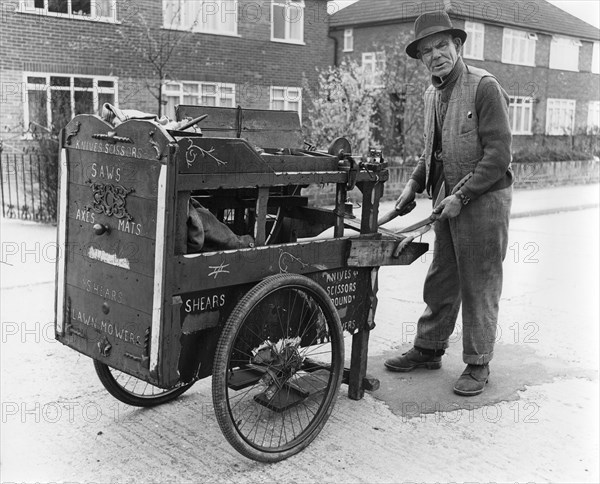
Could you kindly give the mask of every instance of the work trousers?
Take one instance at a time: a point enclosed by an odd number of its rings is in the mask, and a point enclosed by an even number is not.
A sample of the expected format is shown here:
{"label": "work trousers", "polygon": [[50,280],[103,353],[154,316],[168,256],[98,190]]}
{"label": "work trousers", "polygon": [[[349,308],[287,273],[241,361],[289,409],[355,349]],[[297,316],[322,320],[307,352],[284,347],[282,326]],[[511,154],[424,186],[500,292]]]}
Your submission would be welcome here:
{"label": "work trousers", "polygon": [[457,217],[434,223],[435,238],[433,259],[425,281],[423,295],[427,307],[418,322],[417,333],[414,345],[423,349],[438,350],[447,348],[450,337],[454,330],[459,309],[462,301],[462,319],[463,361],[468,364],[482,365],[488,363],[493,357],[499,306],[502,288],[503,272],[502,266],[508,246],[508,232],[512,195],[512,186],[504,189],[486,193],[464,206]]}

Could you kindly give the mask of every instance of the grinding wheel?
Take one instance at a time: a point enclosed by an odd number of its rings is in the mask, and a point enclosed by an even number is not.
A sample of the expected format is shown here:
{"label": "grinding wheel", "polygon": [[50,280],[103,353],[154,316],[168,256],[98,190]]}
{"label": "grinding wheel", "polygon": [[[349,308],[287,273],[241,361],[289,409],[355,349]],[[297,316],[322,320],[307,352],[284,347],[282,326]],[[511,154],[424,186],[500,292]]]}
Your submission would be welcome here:
{"label": "grinding wheel", "polygon": [[328,153],[331,155],[338,156],[341,160],[344,156],[342,155],[351,154],[352,151],[350,143],[345,137],[340,137],[333,140],[328,149]]}

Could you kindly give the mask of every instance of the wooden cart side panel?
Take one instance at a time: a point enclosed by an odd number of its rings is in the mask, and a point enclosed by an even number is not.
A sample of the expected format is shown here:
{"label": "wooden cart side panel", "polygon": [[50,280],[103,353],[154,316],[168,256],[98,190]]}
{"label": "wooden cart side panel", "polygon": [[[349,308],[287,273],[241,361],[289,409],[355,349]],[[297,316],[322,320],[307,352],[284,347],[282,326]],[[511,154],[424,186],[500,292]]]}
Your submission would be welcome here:
{"label": "wooden cart side panel", "polygon": [[114,128],[93,116],[76,116],[64,130],[65,142],[61,195],[65,202],[61,207],[59,234],[64,232],[63,240],[67,255],[64,259],[64,276],[60,287],[64,294],[56,299],[64,305],[62,335],[57,331],[57,339],[85,354],[123,371],[160,386],[159,373],[150,374],[150,351],[153,350],[154,364],[160,359],[158,343],[164,315],[164,255],[168,218],[166,207],[168,203],[166,175],[169,147],[174,141],[163,128],[149,121],[128,121]]}
{"label": "wooden cart side panel", "polygon": [[177,119],[194,118],[207,114],[208,118],[197,124],[206,137],[229,137],[233,138],[240,137],[245,139],[254,145],[264,148],[303,148],[303,136],[298,113],[294,111],[282,111],[212,107],[200,106],[180,105],[177,109]]}
{"label": "wooden cart side panel", "polygon": [[239,285],[250,282],[257,282],[273,274],[288,273],[308,274],[319,271],[337,269],[346,266],[348,238],[340,238],[299,243],[265,246],[256,248],[179,256],[174,258],[174,284],[173,289],[176,294],[191,292],[205,289]]}
{"label": "wooden cart side panel", "polygon": [[141,197],[135,191],[128,194],[126,198],[126,207],[129,214],[135,213],[137,215],[130,220],[126,216],[119,219],[109,217],[103,213],[99,213],[92,209],[91,205],[93,190],[90,184],[82,185],[69,182],[70,203],[68,205],[68,217],[75,220],[86,222],[91,226],[96,223],[110,224],[113,231],[126,233],[136,236],[136,240],[139,238],[154,239],[156,231],[156,212],[152,209],[156,202],[156,198],[146,197]]}
{"label": "wooden cart side panel", "polygon": [[[203,378],[211,375],[217,341],[229,316],[239,301],[255,284],[247,283],[234,286],[228,286],[176,295],[173,299],[173,320],[177,320],[181,328],[181,338],[176,342],[181,344],[178,368],[181,381],[186,382],[191,381],[195,378]],[[329,271],[321,271],[306,275],[324,288],[337,310],[344,330],[353,334],[363,328],[366,323],[371,307],[372,299],[364,296],[369,293],[372,284],[371,277],[371,269],[362,268],[358,269],[337,268]]]}
{"label": "wooden cart side panel", "polygon": [[165,330],[168,325],[166,320],[171,316],[165,310],[165,290],[166,276],[165,272],[168,243],[167,239],[168,213],[167,209],[169,189],[168,185],[169,177],[167,165],[162,165],[160,169],[158,184],[157,215],[156,232],[155,238],[157,244],[154,252],[154,280],[153,295],[149,369],[152,376],[160,381],[166,369],[163,363],[161,371],[159,371],[160,356],[169,351],[164,348],[169,343],[164,339]]}
{"label": "wooden cart side panel", "polygon": [[168,147],[166,163],[161,169],[159,180],[157,229],[156,234],[157,246],[156,250],[155,277],[150,364],[150,372],[156,376],[162,386],[169,387],[181,382],[181,375],[177,366],[181,350],[181,329],[178,318],[174,316],[177,304],[174,300],[174,284],[177,268],[174,262],[177,253],[182,247],[183,242],[180,224],[187,228],[187,204],[182,204],[188,197],[184,192],[179,199],[177,189],[178,184],[177,163],[180,147],[173,141]]}
{"label": "wooden cart side panel", "polygon": [[58,254],[55,282],[56,283],[55,304],[55,333],[57,337],[63,336],[66,317],[65,297],[66,265],[67,221],[68,193],[66,187],[68,183],[69,172],[68,157],[68,153],[63,147],[63,138],[64,132],[61,133],[59,174],[58,191],[59,196],[58,205],[58,214],[57,221],[58,225],[57,236],[57,244],[58,250],[63,252]]}
{"label": "wooden cart side panel", "polygon": [[[66,276],[66,283],[74,287],[80,288],[105,300],[132,308],[141,311],[149,313],[152,306],[152,291],[155,277],[139,274],[126,269],[115,267],[109,271],[105,271],[102,262],[89,259],[79,254],[67,254],[68,260],[72,262]],[[101,282],[97,277],[98,273],[103,275]]]}

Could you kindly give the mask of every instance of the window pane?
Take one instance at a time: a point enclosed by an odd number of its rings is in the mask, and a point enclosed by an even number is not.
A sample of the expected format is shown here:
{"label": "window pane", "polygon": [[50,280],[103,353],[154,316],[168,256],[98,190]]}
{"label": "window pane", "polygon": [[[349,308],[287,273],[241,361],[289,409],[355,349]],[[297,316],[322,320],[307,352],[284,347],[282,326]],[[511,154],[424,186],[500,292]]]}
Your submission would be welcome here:
{"label": "window pane", "polygon": [[93,113],[93,93],[90,91],[75,91],[74,95],[75,101],[75,114],[89,114]]}
{"label": "window pane", "polygon": [[166,84],[164,88],[165,94],[170,95],[175,95],[178,97],[181,90],[181,86],[178,84],[175,83],[171,84]]}
{"label": "window pane", "polygon": [[197,84],[184,83],[183,86],[183,92],[186,94],[197,94],[199,91],[199,85]]}
{"label": "window pane", "polygon": [[28,83],[35,84],[45,85],[46,83],[46,78],[44,77],[28,77],[27,80]]}
{"label": "window pane", "polygon": [[71,112],[70,91],[63,91],[51,90],[51,114],[52,124],[55,130],[59,130],[65,127],[71,118]]}
{"label": "window pane", "polygon": [[48,0],[48,11],[52,12],[61,13],[68,13],[68,5],[67,0]]}
{"label": "window pane", "polygon": [[273,34],[274,38],[279,39],[285,39],[285,11],[284,7],[277,5],[273,5]]}
{"label": "window pane", "polygon": [[95,17],[103,17],[114,18],[114,6],[115,0],[92,0],[95,1]]}
{"label": "window pane", "polygon": [[522,108],[520,107],[516,109],[516,116],[515,131],[517,132],[521,132],[522,130]]}
{"label": "window pane", "polygon": [[212,84],[207,84],[203,85],[203,93],[207,95],[214,94],[217,92],[217,86]]}
{"label": "window pane", "polygon": [[216,98],[211,96],[202,96],[201,99],[201,104],[205,106],[216,106]]}
{"label": "window pane", "polygon": [[114,88],[114,83],[113,81],[99,80],[98,83],[98,87],[101,88]]}
{"label": "window pane", "polygon": [[189,96],[184,95],[183,98],[183,104],[190,105],[198,105],[198,98],[197,96],[187,95]]}
{"label": "window pane", "polygon": [[168,117],[172,119],[175,119],[175,107],[180,103],[178,95],[177,97],[173,96],[166,96],[166,105],[164,110],[164,114]]}
{"label": "window pane", "polygon": [[284,101],[280,100],[273,100],[272,104],[272,108],[275,110],[284,110],[285,106],[285,105]]}
{"label": "window pane", "polygon": [[50,85],[53,86],[69,87],[70,85],[70,78],[68,77],[51,77],[50,80]]}
{"label": "window pane", "polygon": [[114,94],[110,93],[99,93],[98,96],[98,111],[96,114],[100,115],[102,111],[102,106],[106,103],[113,105],[114,105]]}
{"label": "window pane", "polygon": [[531,132],[531,105],[529,104],[523,108],[524,112],[523,131],[528,133]]}
{"label": "window pane", "polygon": [[34,7],[37,8],[44,8],[44,0],[34,0]]}
{"label": "window pane", "polygon": [[[298,15],[293,11],[296,9],[290,9],[292,13],[291,16],[291,24],[290,37],[292,40],[301,41],[303,40],[303,15]],[[302,9],[297,9],[300,10]]]}
{"label": "window pane", "polygon": [[28,90],[28,105],[29,121],[36,123],[42,126],[47,126],[47,98],[45,90]]}
{"label": "window pane", "polygon": [[85,15],[87,16],[91,15],[91,7],[90,0],[72,0],[72,14]]}
{"label": "window pane", "polygon": [[93,79],[89,78],[75,78],[74,81],[74,86],[77,87],[82,87],[89,88],[93,87]]}

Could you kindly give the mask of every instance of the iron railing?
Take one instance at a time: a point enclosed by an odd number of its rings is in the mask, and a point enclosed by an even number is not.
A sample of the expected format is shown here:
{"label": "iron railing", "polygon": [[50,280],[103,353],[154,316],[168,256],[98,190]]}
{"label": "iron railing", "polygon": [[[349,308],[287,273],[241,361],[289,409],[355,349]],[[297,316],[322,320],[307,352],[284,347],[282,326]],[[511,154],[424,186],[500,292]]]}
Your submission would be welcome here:
{"label": "iron railing", "polygon": [[56,185],[57,173],[52,173],[58,168],[46,156],[38,154],[4,153],[0,152],[0,180],[2,211],[3,217],[21,219],[49,223],[56,222]]}

